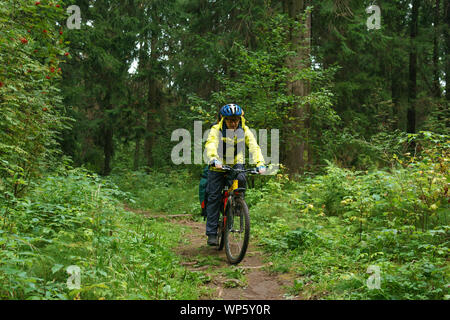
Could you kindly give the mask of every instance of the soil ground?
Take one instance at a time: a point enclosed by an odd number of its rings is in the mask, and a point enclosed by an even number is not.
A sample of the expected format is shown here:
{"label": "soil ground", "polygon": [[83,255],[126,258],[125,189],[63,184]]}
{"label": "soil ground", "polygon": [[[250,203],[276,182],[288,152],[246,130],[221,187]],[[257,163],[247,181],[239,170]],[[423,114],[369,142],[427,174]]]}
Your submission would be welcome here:
{"label": "soil ground", "polygon": [[216,247],[206,245],[205,222],[198,222],[193,220],[192,215],[167,215],[161,214],[153,215],[148,212],[129,208],[126,204],[124,209],[153,218],[161,218],[185,227],[187,231],[184,235],[184,241],[173,250],[181,257],[181,264],[185,266],[192,271],[200,271],[206,274],[210,281],[206,284],[211,290],[209,295],[199,298],[205,300],[215,299],[232,300],[272,300],[301,299],[297,296],[288,295],[288,288],[292,286],[295,277],[290,274],[283,274],[269,273],[266,269],[272,264],[263,261],[263,251],[254,244],[251,239],[244,259],[237,266],[229,265],[224,250],[218,251]]}
{"label": "soil ground", "polygon": [[202,299],[247,300],[270,300],[297,299],[299,297],[293,297],[286,294],[286,288],[292,285],[293,281],[293,277],[288,274],[279,275],[270,273],[263,269],[271,265],[263,262],[263,252],[256,247],[251,241],[245,257],[237,266],[233,266],[228,263],[224,249],[218,252],[217,248],[206,245],[205,224],[201,222],[197,222],[187,219],[174,219],[173,222],[187,227],[192,230],[185,235],[187,241],[181,245],[176,249],[176,253],[182,257],[182,264],[186,266],[192,271],[201,270],[205,272],[210,276],[211,280],[208,285],[212,290],[213,294]]}

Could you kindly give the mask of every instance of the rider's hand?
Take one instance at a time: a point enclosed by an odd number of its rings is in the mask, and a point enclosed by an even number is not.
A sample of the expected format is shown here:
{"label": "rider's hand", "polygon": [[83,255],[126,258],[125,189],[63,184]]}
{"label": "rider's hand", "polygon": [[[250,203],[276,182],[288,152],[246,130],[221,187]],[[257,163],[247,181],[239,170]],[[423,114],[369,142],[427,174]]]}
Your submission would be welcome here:
{"label": "rider's hand", "polygon": [[214,160],[211,162],[211,166],[212,165],[217,168],[220,169],[222,169],[222,163],[218,160]]}
{"label": "rider's hand", "polygon": [[257,169],[259,173],[260,174],[264,174],[266,171],[266,167],[264,166],[260,166],[258,167],[257,168]]}

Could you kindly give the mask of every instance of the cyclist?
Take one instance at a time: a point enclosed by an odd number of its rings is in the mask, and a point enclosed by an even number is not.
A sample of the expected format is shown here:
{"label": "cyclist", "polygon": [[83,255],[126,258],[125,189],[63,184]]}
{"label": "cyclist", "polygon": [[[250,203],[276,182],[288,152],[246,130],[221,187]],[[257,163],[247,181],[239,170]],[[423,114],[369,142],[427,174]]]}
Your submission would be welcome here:
{"label": "cyclist", "polygon": [[[217,231],[219,215],[219,210],[221,203],[221,193],[225,185],[227,177],[222,169],[223,159],[225,159],[227,165],[231,165],[237,169],[244,169],[244,142],[248,147],[260,174],[265,173],[264,159],[261,150],[248,126],[245,125],[244,113],[241,107],[235,104],[227,104],[220,109],[219,118],[218,123],[212,126],[205,145],[207,156],[211,165],[208,174],[206,191],[207,197],[207,202],[206,211],[207,219],[206,226],[207,244],[213,246],[218,246]],[[246,187],[245,173],[240,173],[237,177],[239,187]]]}

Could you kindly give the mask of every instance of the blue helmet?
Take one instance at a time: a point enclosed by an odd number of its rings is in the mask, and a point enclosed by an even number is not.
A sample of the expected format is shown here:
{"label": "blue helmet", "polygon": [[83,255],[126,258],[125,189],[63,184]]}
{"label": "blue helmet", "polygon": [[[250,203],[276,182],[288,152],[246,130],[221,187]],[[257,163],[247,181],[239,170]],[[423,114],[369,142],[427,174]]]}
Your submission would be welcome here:
{"label": "blue helmet", "polygon": [[220,114],[223,116],[242,116],[243,112],[242,108],[238,105],[236,104],[227,104],[220,109]]}

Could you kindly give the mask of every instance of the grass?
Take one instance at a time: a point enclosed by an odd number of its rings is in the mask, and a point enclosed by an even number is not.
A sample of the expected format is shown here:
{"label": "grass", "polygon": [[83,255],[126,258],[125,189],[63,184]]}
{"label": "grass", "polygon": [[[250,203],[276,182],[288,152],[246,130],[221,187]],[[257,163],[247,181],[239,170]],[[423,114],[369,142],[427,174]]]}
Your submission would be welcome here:
{"label": "grass", "polygon": [[[324,175],[292,182],[284,173],[274,177],[266,177],[257,182],[258,187],[247,191],[246,200],[249,205],[252,222],[252,241],[264,249],[266,262],[270,262],[269,272],[294,274],[294,280],[288,290],[288,296],[299,296],[305,299],[449,299],[448,239],[449,229],[444,211],[447,205],[439,199],[440,182],[445,181],[437,172],[432,185],[425,190],[420,188],[422,181],[426,181],[419,164],[411,168],[359,173],[330,166]],[[128,174],[129,188],[122,189],[132,192],[134,185],[140,190],[137,198],[146,199],[148,194],[158,194],[158,199],[140,202],[143,208],[178,213],[199,213],[197,198],[198,179],[185,172],[176,171],[169,173],[153,173],[147,177],[134,173]],[[367,285],[373,275],[367,271],[374,266],[379,268],[381,289],[372,289]],[[239,280],[245,286],[245,277],[237,279],[236,270],[227,269],[223,271],[229,281],[229,286],[235,286]],[[423,216],[427,216],[427,225],[422,224],[421,213],[413,211],[419,200]],[[205,265],[215,264],[212,260],[200,259],[198,264]],[[413,193],[408,187],[418,185]],[[170,210],[165,207],[167,202],[171,203]],[[427,201],[436,205],[426,206]],[[440,214],[433,217],[433,210]]]}
{"label": "grass", "polygon": [[[295,274],[294,280],[288,290],[288,297],[299,296],[306,299],[449,299],[449,248],[448,203],[442,192],[448,180],[448,171],[440,159],[436,170],[430,170],[430,161],[390,170],[360,173],[329,166],[326,173],[320,176],[293,181],[283,174],[259,179],[257,188],[247,190],[246,197],[252,221],[252,242],[264,249],[268,272]],[[0,299],[195,299],[211,295],[205,284],[212,280],[203,272],[193,272],[180,265],[180,258],[171,249],[186,241],[183,235],[189,230],[160,219],[153,219],[123,209],[123,203],[137,210],[163,214],[194,214],[194,219],[201,219],[197,195],[199,178],[186,171],[118,172],[106,180],[81,169],[69,169],[37,181],[27,196],[21,199],[5,198],[0,201]],[[227,267],[222,270],[230,286],[246,286],[245,273],[238,268]],[[81,270],[81,289],[67,288],[67,267],[77,265]],[[371,289],[367,284],[372,274],[367,272],[372,265],[380,268],[380,289]],[[213,265],[218,262],[212,257],[197,258],[199,265]],[[426,176],[424,166],[428,168]]]}
{"label": "grass", "polygon": [[[247,194],[252,218],[252,233],[257,241],[265,248],[268,260],[272,262],[271,271],[279,273],[294,273],[296,278],[288,293],[293,296],[298,295],[306,299],[449,299],[450,270],[448,263],[448,238],[450,227],[444,224],[446,220],[435,220],[435,224],[428,229],[422,230],[420,221],[405,224],[406,218],[395,220],[396,215],[408,216],[405,212],[409,205],[407,197],[397,204],[401,209],[388,215],[384,214],[392,198],[380,196],[375,206],[366,205],[371,209],[364,213],[365,220],[352,219],[356,215],[344,200],[347,195],[357,194],[365,185],[370,186],[372,193],[377,194],[376,185],[382,188],[385,181],[413,186],[413,182],[396,180],[396,173],[386,173],[390,178],[383,181],[375,180],[376,174],[369,173],[353,179],[352,183],[346,184],[348,173],[334,169],[327,175],[299,182],[290,181],[286,176],[280,175],[267,183],[262,190],[248,190]],[[368,271],[370,266],[380,267],[380,289],[371,289],[367,284],[371,275]],[[337,211],[327,210],[328,203]],[[342,194],[336,197],[336,190],[341,190]],[[335,174],[341,179],[330,179]],[[402,179],[408,179],[408,175],[403,175]],[[362,193],[360,197],[371,197]],[[322,196],[328,191],[328,197]],[[446,204],[438,201],[445,208]]]}
{"label": "grass", "polygon": [[[179,264],[179,257],[171,250],[182,241],[183,228],[157,219],[149,219],[141,215],[123,210],[121,202],[125,199],[131,199],[129,194],[121,191],[112,183],[80,169],[74,169],[64,175],[50,176],[36,183],[34,190],[26,198],[0,202],[2,215],[0,235],[0,299],[196,299],[205,294],[203,283],[208,281],[202,274],[190,271]],[[70,266],[78,266],[81,271],[81,287],[77,289],[68,289],[67,282],[69,275],[66,270]]]}

